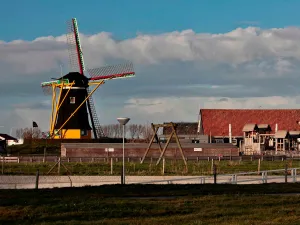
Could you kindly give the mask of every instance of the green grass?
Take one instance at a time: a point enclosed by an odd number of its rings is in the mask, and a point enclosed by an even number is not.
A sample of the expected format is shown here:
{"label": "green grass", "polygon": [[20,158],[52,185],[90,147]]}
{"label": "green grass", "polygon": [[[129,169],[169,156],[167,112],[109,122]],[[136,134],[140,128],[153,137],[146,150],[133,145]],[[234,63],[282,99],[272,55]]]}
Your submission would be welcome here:
{"label": "green grass", "polygon": [[264,195],[281,192],[290,193],[299,192],[300,184],[274,184],[252,185],[208,185],[128,185],[124,186],[116,185],[108,185],[97,187],[71,188],[40,190],[0,190],[0,224],[217,224],[221,225],[246,224],[299,224],[300,218],[300,195]]}
{"label": "green grass", "polygon": [[[182,161],[166,160],[165,169],[165,175],[210,175],[212,172],[212,163],[207,161],[188,161],[188,171],[186,174],[184,170],[185,167]],[[68,168],[72,175],[111,175],[111,167],[110,162],[97,162],[93,163],[63,163]],[[41,175],[46,174],[55,163],[6,163],[4,166],[4,175],[34,175],[38,169]],[[258,171],[258,160],[255,161],[217,161],[213,162],[217,165],[217,174]],[[126,175],[162,175],[162,163],[156,167],[155,163],[146,162],[142,164],[138,162],[126,162]],[[300,167],[300,161],[262,161],[260,170],[284,169],[287,163],[289,168],[296,167]],[[122,167],[122,162],[113,162],[113,175],[120,175]],[[67,171],[61,165],[61,175],[67,174]],[[49,175],[53,175],[58,173],[57,166]]]}

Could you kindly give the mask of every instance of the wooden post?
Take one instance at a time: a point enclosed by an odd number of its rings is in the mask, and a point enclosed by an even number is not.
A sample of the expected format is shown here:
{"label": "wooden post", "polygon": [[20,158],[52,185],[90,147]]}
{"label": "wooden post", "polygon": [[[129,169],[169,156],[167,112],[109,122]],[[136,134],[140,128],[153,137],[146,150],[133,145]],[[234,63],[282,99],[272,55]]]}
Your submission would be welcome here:
{"label": "wooden post", "polygon": [[213,168],[214,182],[214,184],[217,184],[217,169],[215,164],[214,163]]}
{"label": "wooden post", "polygon": [[113,174],[113,158],[111,158],[110,162],[111,160],[111,169],[110,174]]}
{"label": "wooden post", "polygon": [[285,165],[285,183],[287,183],[288,169],[287,171],[288,167],[287,162]]}
{"label": "wooden post", "polygon": [[4,174],[4,157],[2,155],[2,174]]}
{"label": "wooden post", "polygon": [[[147,148],[141,161],[141,165],[143,163],[150,149],[152,144],[153,144],[155,138],[158,141],[160,152],[162,152],[162,149],[159,141],[157,136],[157,132],[159,128],[160,127],[154,127],[154,125],[155,124],[151,123],[152,130],[154,131],[153,135]],[[152,161],[152,158],[151,159]]]}
{"label": "wooden post", "polygon": [[46,147],[44,147],[44,152],[43,163],[45,163],[46,159]]}
{"label": "wooden post", "polygon": [[121,166],[121,184],[123,185],[124,184],[123,173],[123,168]]}
{"label": "wooden post", "polygon": [[61,162],[61,158],[59,156],[58,161],[58,175],[60,175],[60,170]]}
{"label": "wooden post", "polygon": [[211,174],[213,174],[214,164],[214,159],[212,157],[211,164]]}
{"label": "wooden post", "polygon": [[258,174],[260,174],[261,163],[261,159],[258,159]]}
{"label": "wooden post", "polygon": [[163,158],[162,169],[162,175],[164,175],[165,171],[165,158]]}
{"label": "wooden post", "polygon": [[39,179],[39,170],[37,170],[36,175],[35,189],[38,189]]}

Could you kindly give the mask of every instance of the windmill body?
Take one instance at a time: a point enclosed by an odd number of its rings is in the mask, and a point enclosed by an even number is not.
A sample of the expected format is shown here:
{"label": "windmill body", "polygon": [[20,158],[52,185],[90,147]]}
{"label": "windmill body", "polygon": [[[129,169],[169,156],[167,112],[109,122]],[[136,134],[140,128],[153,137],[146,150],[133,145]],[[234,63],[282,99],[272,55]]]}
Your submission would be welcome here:
{"label": "windmill body", "polygon": [[[56,131],[68,120],[68,122],[64,125],[62,130],[55,136],[58,138],[65,137],[63,138],[87,139],[91,139],[91,134],[92,128],[89,122],[89,117],[87,108],[87,104],[84,100],[88,94],[87,90],[88,84],[88,78],[77,72],[72,72],[59,79],[67,79],[70,83],[74,82],[74,85],[62,87],[62,91],[59,103],[62,103],[58,111],[57,119],[56,123],[54,127],[54,132]],[[69,120],[68,119],[77,108],[83,101],[84,103],[78,110]]]}
{"label": "windmill body", "polygon": [[[94,69],[85,69],[78,31],[77,23],[76,19],[72,19],[69,27],[69,31],[67,35],[67,39],[69,48],[70,66],[72,71],[64,76],[52,81],[44,82],[41,85],[45,93],[52,94],[52,111],[50,121],[49,138],[60,139],[91,139],[93,135],[97,139],[105,136],[101,128],[96,112],[92,97],[92,95],[100,85],[104,84],[107,80],[131,77],[135,75],[132,64],[122,64],[111,66],[106,66]],[[89,73],[90,77],[84,76]],[[93,90],[89,90],[91,86]]]}

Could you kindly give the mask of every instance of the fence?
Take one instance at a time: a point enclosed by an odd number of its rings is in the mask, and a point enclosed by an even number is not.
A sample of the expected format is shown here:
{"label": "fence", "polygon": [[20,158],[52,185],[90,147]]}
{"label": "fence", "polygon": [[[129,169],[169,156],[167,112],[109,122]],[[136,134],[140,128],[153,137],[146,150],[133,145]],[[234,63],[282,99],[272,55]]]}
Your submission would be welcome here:
{"label": "fence", "polygon": [[[141,164],[140,158],[126,158],[125,163],[126,175],[148,176],[169,175],[174,176],[178,175],[185,176],[205,176],[213,174],[213,166],[215,163],[218,174],[230,174],[253,171],[272,170],[283,169],[287,164],[289,168],[300,167],[300,161],[298,158],[294,158],[277,160],[268,160],[264,157],[256,159],[244,160],[241,157],[240,160],[225,160],[221,158],[212,158],[214,157],[204,160],[187,160],[187,171],[182,160],[168,159],[161,160],[160,164],[156,165],[157,159],[153,158],[148,158]],[[34,175],[38,169],[41,175],[69,175],[92,176],[97,176],[120,175],[122,170],[122,158],[61,158],[54,156],[47,161],[40,157],[31,157],[26,159],[19,157],[8,157],[0,158],[1,164],[1,174],[6,175]]]}
{"label": "fence", "polygon": [[213,176],[207,176],[183,178],[172,179],[153,180],[145,182],[141,182],[141,184],[167,184],[190,183],[194,183],[203,184],[207,183],[222,184],[249,184],[274,183],[287,183],[291,182],[293,183],[297,182],[300,175],[297,174],[297,172],[300,168],[284,168],[286,169],[270,170],[262,171],[258,173],[256,172],[251,172],[231,174],[217,174],[215,171]]}
{"label": "fence", "polygon": [[[125,176],[126,184],[204,184],[208,183],[219,184],[256,184],[273,182],[271,183],[280,183],[297,182],[300,176],[296,173],[300,168],[289,168],[274,170],[269,170],[258,172],[239,173],[233,174],[217,174],[215,165],[213,176],[190,176],[186,177],[158,176]],[[35,176],[0,176],[0,189],[12,189],[35,188],[35,189],[42,188],[65,187],[77,187],[89,185],[90,186],[95,186],[107,184],[120,184],[121,180],[119,176],[40,176],[38,170]]]}
{"label": "fence", "polygon": [[[292,155],[293,156],[275,155],[265,155],[259,156],[261,155],[245,156],[224,156],[218,155],[220,156],[206,156],[190,157],[186,157],[186,161],[204,161],[202,160],[209,161],[213,160],[224,161],[254,161],[260,159],[263,161],[273,161],[296,160],[300,160],[300,156],[296,156]],[[41,155],[33,155],[29,156],[0,157],[0,163],[3,159],[6,162],[12,162],[12,161],[21,163],[24,162],[54,162],[58,160],[59,156],[55,155],[49,155],[45,156]],[[69,162],[105,162],[109,159],[112,158],[116,161],[121,160],[121,157],[62,157],[62,161]],[[137,162],[141,161],[141,157],[125,157],[127,162]],[[154,157],[146,158],[146,161],[154,161],[158,159]],[[171,160],[180,160],[181,158],[177,158],[165,157],[166,159]]]}

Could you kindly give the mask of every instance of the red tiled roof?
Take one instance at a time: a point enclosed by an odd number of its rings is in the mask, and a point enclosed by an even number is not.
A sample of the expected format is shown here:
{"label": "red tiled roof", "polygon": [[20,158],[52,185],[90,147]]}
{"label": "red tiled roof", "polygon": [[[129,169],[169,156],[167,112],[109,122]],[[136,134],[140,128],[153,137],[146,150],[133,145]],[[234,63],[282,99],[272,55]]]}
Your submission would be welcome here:
{"label": "red tiled roof", "polygon": [[274,134],[276,122],[278,125],[278,130],[300,130],[300,125],[296,122],[300,120],[300,109],[202,109],[200,110],[203,132],[205,135],[209,135],[211,131],[211,136],[229,136],[229,124],[231,124],[232,130],[232,136],[242,136],[243,134],[242,130],[245,124],[249,123],[264,124],[270,124],[272,131],[270,132]]}

